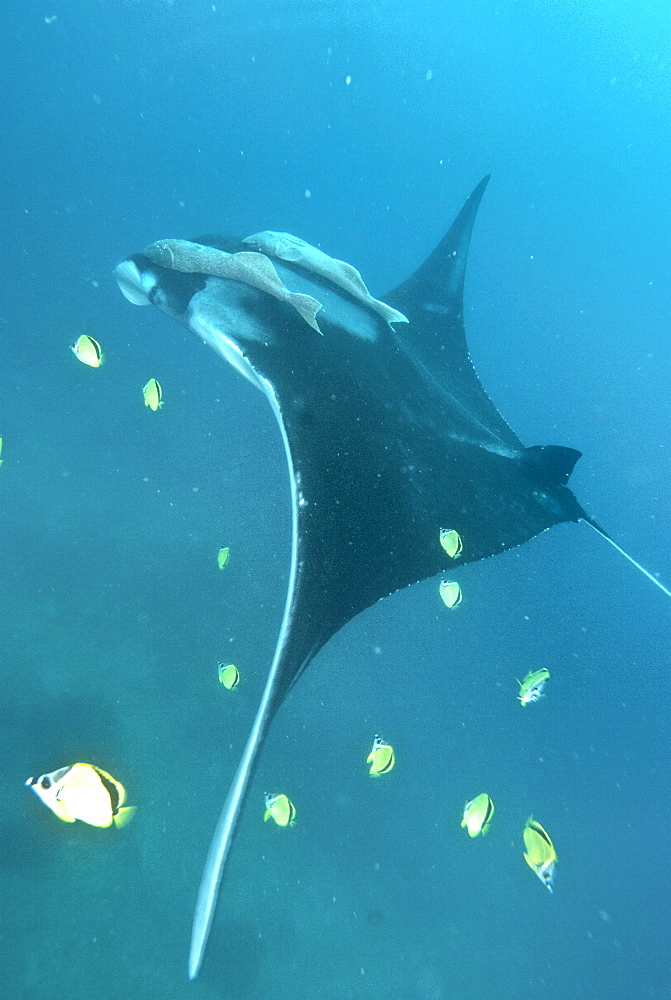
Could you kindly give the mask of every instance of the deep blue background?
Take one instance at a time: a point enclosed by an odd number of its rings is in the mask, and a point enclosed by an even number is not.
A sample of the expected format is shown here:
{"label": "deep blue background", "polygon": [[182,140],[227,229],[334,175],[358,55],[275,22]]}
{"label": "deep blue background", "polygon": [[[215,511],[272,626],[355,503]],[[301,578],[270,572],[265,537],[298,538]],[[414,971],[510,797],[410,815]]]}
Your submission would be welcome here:
{"label": "deep blue background", "polygon": [[[212,829],[249,727],[277,635],[288,566],[288,487],[280,437],[262,397],[182,329],[121,299],[110,272],[117,260],[159,237],[286,228],[356,266],[381,296],[423,261],[483,173],[494,174],[476,225],[466,289],[468,342],[485,387],[525,443],[562,443],[585,451],[571,482],[582,504],[647,567],[671,582],[669,281],[669,4],[541,2],[208,2],[10,3],[3,7],[2,294],[0,309],[0,639],[3,757],[0,809],[3,991],[14,999],[107,997],[362,1000],[661,998],[669,995],[669,600],[584,526],[562,526],[514,553],[462,570],[465,603],[452,616],[439,604],[434,580],[388,599],[352,623],[321,653],[277,718],[245,811],[201,979],[185,983],[186,956],[195,891]],[[21,786],[26,776],[89,759],[122,779],[140,811],[123,833],[61,824]],[[559,851],[555,895],[546,893],[522,860],[521,829],[531,811],[547,827]],[[464,802],[487,789],[497,809],[489,838],[470,842],[458,825]],[[281,832],[261,823],[263,789],[289,791],[299,810],[296,829]],[[395,743],[398,765],[384,781],[368,779],[364,760],[376,731]],[[543,664],[553,673],[544,702],[522,710],[514,679]],[[101,339],[107,361],[98,372],[79,365],[67,348],[82,331]],[[150,376],[163,382],[166,407],[156,415],[143,408],[140,390]],[[230,697],[216,683],[216,661],[236,661],[243,681]],[[220,574],[215,552],[230,544],[231,565]]]}

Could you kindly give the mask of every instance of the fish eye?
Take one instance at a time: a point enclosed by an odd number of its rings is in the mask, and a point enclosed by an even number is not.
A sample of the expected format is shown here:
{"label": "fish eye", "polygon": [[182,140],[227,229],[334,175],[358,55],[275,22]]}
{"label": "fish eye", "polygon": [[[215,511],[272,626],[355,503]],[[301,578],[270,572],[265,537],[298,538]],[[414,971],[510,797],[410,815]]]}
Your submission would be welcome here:
{"label": "fish eye", "polygon": [[51,779],[47,776],[43,776],[40,780],[40,784],[42,788],[47,789],[51,788]]}

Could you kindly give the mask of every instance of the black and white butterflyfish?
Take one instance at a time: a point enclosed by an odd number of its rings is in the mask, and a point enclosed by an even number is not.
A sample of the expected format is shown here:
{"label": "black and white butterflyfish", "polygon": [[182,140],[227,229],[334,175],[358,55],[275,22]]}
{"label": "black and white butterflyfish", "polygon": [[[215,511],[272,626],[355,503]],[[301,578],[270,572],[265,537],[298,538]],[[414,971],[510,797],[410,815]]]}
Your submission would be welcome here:
{"label": "black and white butterflyfish", "polygon": [[155,378],[151,378],[145,385],[142,390],[143,393],[144,405],[156,413],[164,404],[162,398],[163,394],[161,385]]}
{"label": "black and white butterflyfish", "polygon": [[470,837],[474,838],[480,835],[484,836],[488,833],[495,810],[493,802],[488,793],[483,793],[465,804],[461,825],[462,828],[466,828]]}
{"label": "black and white butterflyfish", "polygon": [[552,840],[547,832],[533,817],[529,817],[523,832],[523,837],[525,848],[524,859],[532,870],[549,891],[553,892],[554,873],[557,860],[557,855]]}
{"label": "black and white butterflyfish", "polygon": [[521,683],[518,681],[520,688],[517,697],[523,707],[526,705],[535,703],[543,697],[544,689],[547,681],[550,677],[550,671],[546,668],[541,668],[535,671],[528,672]]}
{"label": "black and white butterflyfish", "polygon": [[376,735],[374,738],[373,746],[367,758],[367,762],[370,766],[369,773],[373,776],[378,776],[387,773],[392,770],[395,764],[395,755],[393,747],[387,743],[380,737]]}
{"label": "black and white butterflyfish", "polygon": [[233,690],[238,686],[240,679],[240,675],[237,667],[233,664],[226,664],[223,662],[218,662],[218,677],[221,684],[228,690]]}
{"label": "black and white butterflyfish", "polygon": [[442,600],[446,607],[450,609],[456,608],[461,602],[463,596],[461,588],[458,582],[444,579],[440,581],[439,589],[439,593]]}
{"label": "black and white butterflyfish", "polygon": [[461,556],[463,549],[463,542],[459,533],[454,529],[441,529],[439,535],[440,545],[448,556],[452,559],[456,559]]}
{"label": "black and white butterflyfish", "polygon": [[126,792],[122,784],[105,771],[93,765],[85,763],[77,763],[49,773],[27,779],[24,784],[33,790],[43,803],[60,819],[68,823],[74,823],[76,819],[95,827],[106,828],[112,826],[123,827],[132,819],[137,807],[125,806]]}
{"label": "black and white butterflyfish", "polygon": [[265,804],[264,821],[271,819],[280,827],[295,826],[296,808],[286,794],[275,794],[265,793]]}
{"label": "black and white butterflyfish", "polygon": [[99,342],[89,335],[81,335],[71,347],[72,351],[79,360],[84,364],[90,367],[96,368],[100,367],[104,360],[103,354]]}

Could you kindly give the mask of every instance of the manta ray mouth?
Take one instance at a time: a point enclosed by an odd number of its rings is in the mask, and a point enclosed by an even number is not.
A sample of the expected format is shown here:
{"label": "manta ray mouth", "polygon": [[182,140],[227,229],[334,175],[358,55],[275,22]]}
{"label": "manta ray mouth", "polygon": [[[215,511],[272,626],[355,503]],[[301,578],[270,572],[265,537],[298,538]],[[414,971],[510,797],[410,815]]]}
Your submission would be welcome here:
{"label": "manta ray mouth", "polygon": [[150,296],[158,284],[157,279],[147,271],[142,273],[135,262],[129,258],[119,263],[114,270],[114,276],[122,293],[127,300],[135,305],[151,305]]}

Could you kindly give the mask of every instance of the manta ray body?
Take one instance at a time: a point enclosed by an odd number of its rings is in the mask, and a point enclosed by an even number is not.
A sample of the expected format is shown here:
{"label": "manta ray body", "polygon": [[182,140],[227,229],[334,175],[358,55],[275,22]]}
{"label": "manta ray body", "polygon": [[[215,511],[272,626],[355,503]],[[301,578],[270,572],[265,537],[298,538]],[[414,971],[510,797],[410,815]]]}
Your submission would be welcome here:
{"label": "manta ray body", "polygon": [[[214,834],[198,895],[189,963],[190,979],[198,975],[212,921],[221,878],[248,783],[270,722],[290,687],[324,644],[348,621],[378,600],[402,588],[445,571],[450,561],[438,542],[441,529],[455,530],[462,542],[461,563],[477,561],[518,546],[561,521],[584,521],[623,552],[582,508],[566,484],[580,452],[560,446],[524,446],[485,393],[469,357],[463,321],[463,286],[467,253],[476,213],[487,183],[486,177],[471,194],[446,236],[417,272],[379,301],[370,295],[357,270],[286,233],[258,233],[243,240],[207,236],[196,241],[162,240],[121,262],[114,272],[123,294],[134,304],[152,304],[188,327],[264,393],[278,420],[286,452],[292,495],[292,553],[287,599],[278,642],[256,718]],[[659,582],[637,563],[633,563],[660,587]]]}

